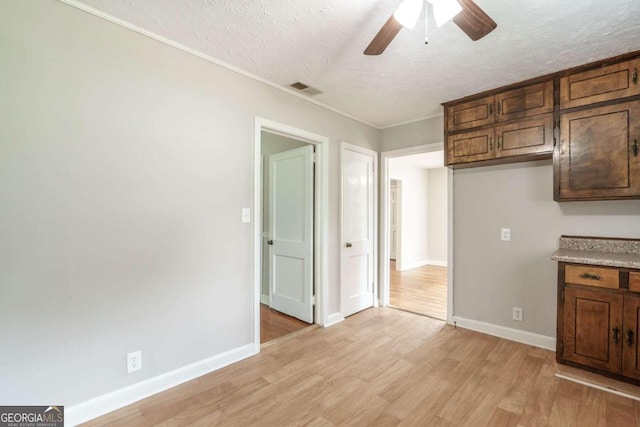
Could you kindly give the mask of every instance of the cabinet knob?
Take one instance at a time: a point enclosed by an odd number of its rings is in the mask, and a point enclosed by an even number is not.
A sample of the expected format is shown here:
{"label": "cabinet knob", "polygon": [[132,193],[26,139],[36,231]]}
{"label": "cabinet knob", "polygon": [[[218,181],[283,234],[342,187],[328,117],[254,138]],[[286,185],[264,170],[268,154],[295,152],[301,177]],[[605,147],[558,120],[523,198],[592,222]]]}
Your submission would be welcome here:
{"label": "cabinet knob", "polygon": [[627,342],[629,346],[632,346],[634,342],[634,333],[630,328],[627,332]]}
{"label": "cabinet knob", "polygon": [[347,248],[351,248],[352,247],[352,243],[351,242],[347,242],[346,245]]}
{"label": "cabinet knob", "polygon": [[614,327],[613,330],[613,336],[614,342],[617,344],[619,342],[620,334],[620,330],[618,327]]}
{"label": "cabinet knob", "polygon": [[497,140],[497,146],[496,144],[498,151],[501,147],[502,137],[498,137]]}
{"label": "cabinet knob", "polygon": [[632,80],[634,84],[637,84],[638,82],[638,73],[637,68],[634,68],[634,70],[632,74]]}
{"label": "cabinet knob", "polygon": [[639,150],[638,147],[638,143],[637,139],[634,139],[634,141],[632,145],[632,150],[635,157],[639,156],[638,155]]}
{"label": "cabinet knob", "polygon": [[269,245],[273,245],[274,241],[273,243],[273,240],[268,240],[267,243]]}

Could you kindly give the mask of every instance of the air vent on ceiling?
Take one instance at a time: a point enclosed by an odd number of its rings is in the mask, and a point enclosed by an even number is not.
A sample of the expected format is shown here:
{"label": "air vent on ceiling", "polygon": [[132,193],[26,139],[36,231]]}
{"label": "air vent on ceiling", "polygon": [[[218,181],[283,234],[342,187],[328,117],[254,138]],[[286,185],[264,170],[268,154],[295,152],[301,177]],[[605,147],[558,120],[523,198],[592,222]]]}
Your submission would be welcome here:
{"label": "air vent on ceiling", "polygon": [[322,91],[298,81],[298,82],[292,84],[289,86],[297,90],[311,96],[317,95],[322,93]]}

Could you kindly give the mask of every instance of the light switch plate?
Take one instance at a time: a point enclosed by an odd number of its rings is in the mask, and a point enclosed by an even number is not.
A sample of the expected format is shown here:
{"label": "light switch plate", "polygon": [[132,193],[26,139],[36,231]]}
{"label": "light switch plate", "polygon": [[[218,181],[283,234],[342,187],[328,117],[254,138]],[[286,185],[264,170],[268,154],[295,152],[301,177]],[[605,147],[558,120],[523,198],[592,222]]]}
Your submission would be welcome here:
{"label": "light switch plate", "polygon": [[245,223],[250,223],[251,221],[251,209],[249,208],[243,208],[242,211],[242,222]]}
{"label": "light switch plate", "polygon": [[502,228],[501,231],[501,240],[504,241],[510,241],[511,239],[511,229],[509,228]]}

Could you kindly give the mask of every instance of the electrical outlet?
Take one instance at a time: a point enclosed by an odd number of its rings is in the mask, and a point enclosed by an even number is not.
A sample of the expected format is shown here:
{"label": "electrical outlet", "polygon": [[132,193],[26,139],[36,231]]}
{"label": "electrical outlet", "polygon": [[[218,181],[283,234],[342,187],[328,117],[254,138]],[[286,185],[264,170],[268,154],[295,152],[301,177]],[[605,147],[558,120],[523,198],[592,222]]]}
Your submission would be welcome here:
{"label": "electrical outlet", "polygon": [[501,240],[504,241],[510,241],[511,239],[511,229],[509,228],[502,228],[501,231]]}
{"label": "electrical outlet", "polygon": [[513,320],[518,321],[523,321],[523,308],[519,307],[513,307],[512,310],[512,316]]}
{"label": "electrical outlet", "polygon": [[131,373],[140,370],[142,366],[141,352],[140,350],[138,351],[127,354],[127,373]]}

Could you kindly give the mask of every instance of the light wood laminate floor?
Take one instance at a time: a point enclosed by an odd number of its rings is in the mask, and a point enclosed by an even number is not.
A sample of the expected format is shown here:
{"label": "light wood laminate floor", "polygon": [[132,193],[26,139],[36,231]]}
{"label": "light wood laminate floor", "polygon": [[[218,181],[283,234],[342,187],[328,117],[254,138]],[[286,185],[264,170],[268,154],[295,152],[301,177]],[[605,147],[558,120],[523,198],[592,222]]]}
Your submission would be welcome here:
{"label": "light wood laminate floor", "polygon": [[310,329],[275,342],[255,356],[141,401],[88,423],[89,426],[304,426],[613,426],[618,427],[637,426],[640,420],[640,402],[556,378],[556,364],[553,352],[458,328],[430,318],[388,308],[374,308],[359,313],[332,327]]}
{"label": "light wood laminate floor", "polygon": [[272,309],[268,306],[264,304],[260,304],[260,336],[261,344],[302,329],[309,326],[310,324]]}
{"label": "light wood laminate floor", "polygon": [[447,318],[447,268],[429,265],[405,271],[396,271],[396,262],[392,260],[390,264],[390,305],[405,310],[443,320]]}

